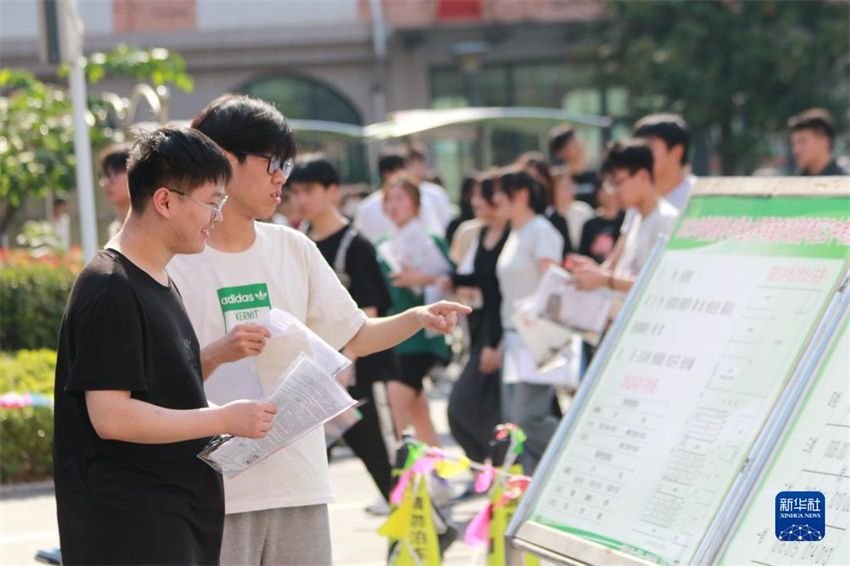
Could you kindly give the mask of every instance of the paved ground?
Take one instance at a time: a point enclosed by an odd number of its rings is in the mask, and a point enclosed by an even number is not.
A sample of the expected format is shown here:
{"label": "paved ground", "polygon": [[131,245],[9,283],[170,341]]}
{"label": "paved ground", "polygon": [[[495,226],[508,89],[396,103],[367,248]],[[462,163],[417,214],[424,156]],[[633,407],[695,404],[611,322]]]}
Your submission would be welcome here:
{"label": "paved ground", "polygon": [[[334,563],[341,565],[380,565],[385,563],[386,540],[375,533],[384,518],[368,515],[363,509],[375,500],[378,493],[362,464],[346,449],[335,449],[330,468],[337,501],[329,507],[333,542]],[[6,491],[0,494],[0,565],[35,564],[33,557],[39,549],[49,549],[58,545],[54,499],[51,485],[42,485],[10,493]],[[448,549],[444,564],[453,565],[484,564],[482,551],[469,548],[462,541],[463,527],[483,505],[483,499],[478,499],[454,506],[451,511],[450,521],[460,529],[460,539]],[[441,439],[451,452],[459,455],[460,451],[450,438],[445,414],[446,406],[446,388],[450,385],[446,383],[433,391],[432,414]],[[468,478],[461,476],[452,480],[456,492],[460,492]]]}

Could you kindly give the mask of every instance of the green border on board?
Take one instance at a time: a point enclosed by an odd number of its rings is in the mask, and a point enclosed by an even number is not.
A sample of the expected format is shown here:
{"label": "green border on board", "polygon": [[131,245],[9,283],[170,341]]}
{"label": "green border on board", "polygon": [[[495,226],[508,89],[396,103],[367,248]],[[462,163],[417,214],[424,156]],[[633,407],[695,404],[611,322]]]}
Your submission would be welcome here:
{"label": "green border on board", "polygon": [[715,253],[755,256],[786,257],[802,257],[832,259],[847,259],[849,246],[836,241],[835,237],[826,237],[826,242],[786,243],[757,242],[731,238],[709,242],[679,237],[684,223],[690,220],[712,217],[755,220],[795,218],[834,220],[845,223],[850,222],[850,199],[843,197],[808,198],[804,197],[740,197],[697,195],[692,198],[666,249],[673,250],[688,250],[702,248]]}

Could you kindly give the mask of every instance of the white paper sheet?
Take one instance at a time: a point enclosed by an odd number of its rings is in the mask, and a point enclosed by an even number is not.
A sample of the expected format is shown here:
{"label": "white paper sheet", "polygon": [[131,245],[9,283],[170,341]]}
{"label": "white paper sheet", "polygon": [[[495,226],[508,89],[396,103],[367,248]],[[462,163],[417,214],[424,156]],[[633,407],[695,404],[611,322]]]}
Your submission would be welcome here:
{"label": "white paper sheet", "polygon": [[237,475],[277,451],[293,443],[311,431],[357,404],[332,376],[302,353],[290,367],[280,385],[267,400],[275,404],[278,411],[272,423],[272,428],[264,438],[256,439],[228,436],[215,437],[198,456],[219,472],[229,477]]}
{"label": "white paper sheet", "polygon": [[401,270],[402,263],[431,276],[437,276],[447,273],[451,267],[449,263],[437,245],[417,220],[409,222],[390,239],[378,246],[378,253],[387,263],[393,272]]}
{"label": "white paper sheet", "polygon": [[543,276],[535,294],[534,311],[538,317],[549,320],[581,332],[588,332],[598,336],[602,334],[608,321],[612,303],[612,294],[610,290],[602,288],[591,291],[580,290],[573,284],[570,274],[557,266],[551,266]]}

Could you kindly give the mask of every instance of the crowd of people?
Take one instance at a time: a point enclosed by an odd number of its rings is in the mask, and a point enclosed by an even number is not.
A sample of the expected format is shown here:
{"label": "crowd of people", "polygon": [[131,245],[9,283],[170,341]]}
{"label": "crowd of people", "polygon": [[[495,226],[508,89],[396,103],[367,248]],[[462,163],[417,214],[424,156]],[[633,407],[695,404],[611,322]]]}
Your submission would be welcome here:
{"label": "crowd of people", "polygon": [[[55,482],[62,553],[65,562],[226,563],[330,564],[331,550],[327,504],[332,500],[325,441],[321,428],[233,478],[222,478],[196,456],[210,436],[223,433],[261,439],[270,428],[276,408],[267,402],[240,399],[239,375],[226,370],[232,363],[263,352],[272,339],[267,328],[242,322],[274,307],[288,311],[355,363],[336,377],[361,404],[362,419],[343,434],[346,442],[367,467],[386,508],[393,482],[389,455],[408,429],[423,443],[440,446],[430,414],[427,378],[453,359],[447,336],[457,336],[458,315],[466,315],[463,366],[448,398],[448,420],[453,437],[472,461],[486,461],[495,425],[516,422],[527,434],[522,464],[532,474],[562,416],[555,388],[535,380],[536,369],[514,322],[518,301],[532,295],[551,265],[568,270],[579,289],[608,288],[622,297],[632,287],[659,234],[670,235],[696,181],[689,169],[690,135],[685,119],[675,114],[651,114],[635,123],[631,137],[611,143],[597,171],[586,162],[581,139],[567,126],[550,134],[550,157],[528,152],[504,167],[468,175],[460,190],[459,214],[454,215],[446,191],[429,176],[426,151],[415,145],[386,149],[377,160],[382,185],[360,202],[352,219],[340,211],[342,179],[331,162],[318,154],[295,158],[295,138],[281,113],[270,104],[244,96],[224,95],[199,112],[189,129],[162,128],[142,135],[134,145],[112,146],[101,157],[104,186],[119,215],[109,243],[78,276],[63,318],[56,376]],[[789,125],[794,154],[803,175],[843,174],[832,157],[833,121],[823,110],[809,110],[794,118]],[[387,446],[372,394],[385,385],[395,439]],[[428,484],[438,504],[458,495],[434,474]],[[248,292],[261,299],[237,304],[224,298]],[[291,209],[289,217],[275,215],[282,199]]]}

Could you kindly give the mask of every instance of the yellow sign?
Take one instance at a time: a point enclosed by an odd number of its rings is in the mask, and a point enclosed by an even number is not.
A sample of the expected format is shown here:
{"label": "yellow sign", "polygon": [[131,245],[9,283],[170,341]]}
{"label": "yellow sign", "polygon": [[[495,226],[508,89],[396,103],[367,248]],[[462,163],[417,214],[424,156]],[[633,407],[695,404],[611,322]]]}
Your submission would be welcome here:
{"label": "yellow sign", "polygon": [[[491,512],[491,518],[489,526],[487,566],[508,566],[505,532],[512,517],[516,510],[521,499],[520,497],[511,500],[501,507],[497,507],[505,489],[506,479],[502,476],[498,476],[490,492]],[[539,566],[539,558],[530,554],[522,553],[522,566]],[[509,470],[512,475],[522,475],[523,471],[521,464],[515,464]]]}
{"label": "yellow sign", "polygon": [[[438,539],[433,519],[432,508],[425,475],[417,474],[406,488],[402,503],[396,513],[403,510],[397,521],[406,521],[408,527],[405,538],[399,541],[397,549],[390,558],[389,564],[393,566],[440,566],[441,560]],[[392,516],[379,531],[380,534],[399,533],[404,529],[397,529],[390,525]]]}

